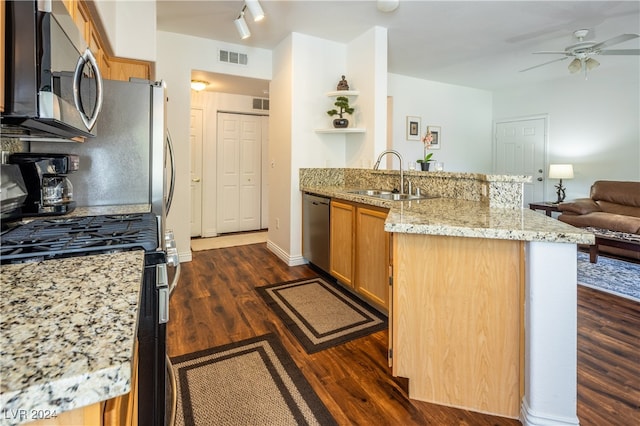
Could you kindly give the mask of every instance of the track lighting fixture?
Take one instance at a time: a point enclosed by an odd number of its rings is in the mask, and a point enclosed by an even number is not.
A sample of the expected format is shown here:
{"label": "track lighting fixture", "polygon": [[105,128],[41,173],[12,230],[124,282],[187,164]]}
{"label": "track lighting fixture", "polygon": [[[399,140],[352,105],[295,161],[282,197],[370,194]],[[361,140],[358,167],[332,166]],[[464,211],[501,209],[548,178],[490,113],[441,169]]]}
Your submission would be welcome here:
{"label": "track lighting fixture", "polygon": [[251,36],[251,33],[245,19],[245,13],[247,8],[249,9],[253,17],[255,22],[263,20],[265,16],[264,12],[258,0],[245,0],[242,10],[240,12],[239,16],[235,19],[234,23],[241,38],[241,39],[245,39]]}
{"label": "track lighting fixture", "polygon": [[245,39],[249,37],[250,37],[251,33],[248,27],[244,17],[244,11],[246,7],[245,5],[240,13],[238,17],[234,22],[237,30],[241,38],[241,39]]}
{"label": "track lighting fixture", "polygon": [[262,8],[258,0],[245,0],[246,5],[250,11],[253,17],[255,22],[261,21],[265,16]]}

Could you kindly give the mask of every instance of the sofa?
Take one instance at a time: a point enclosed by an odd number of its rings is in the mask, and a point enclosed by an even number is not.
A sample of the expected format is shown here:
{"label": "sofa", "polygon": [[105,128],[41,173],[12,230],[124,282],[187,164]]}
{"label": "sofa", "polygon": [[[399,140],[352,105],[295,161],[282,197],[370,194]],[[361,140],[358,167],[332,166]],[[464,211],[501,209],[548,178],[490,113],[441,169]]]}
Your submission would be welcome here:
{"label": "sofa", "polygon": [[599,180],[592,184],[589,198],[582,198],[558,204],[558,209],[561,213],[557,219],[574,226],[588,229],[596,235],[596,245],[590,248],[591,262],[596,262],[599,251],[605,252],[615,255],[640,260],[640,182]]}

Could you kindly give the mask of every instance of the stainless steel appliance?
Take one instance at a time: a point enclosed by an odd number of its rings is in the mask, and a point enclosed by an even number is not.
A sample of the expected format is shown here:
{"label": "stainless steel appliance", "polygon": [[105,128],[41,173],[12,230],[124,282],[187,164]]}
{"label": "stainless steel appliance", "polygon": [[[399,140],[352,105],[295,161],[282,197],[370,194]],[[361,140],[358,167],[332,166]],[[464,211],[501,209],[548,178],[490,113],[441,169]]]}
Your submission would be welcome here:
{"label": "stainless steel appliance", "polygon": [[328,273],[330,264],[329,259],[330,251],[330,199],[314,195],[307,193],[303,193],[303,256],[309,261],[311,265],[319,268]]}
{"label": "stainless steel appliance", "polygon": [[[179,277],[179,260],[171,232],[165,229],[173,191],[173,159],[169,135],[166,127],[165,112],[166,97],[164,84],[145,81],[126,82],[104,80],[104,100],[101,115],[96,125],[97,136],[83,144],[51,142],[31,142],[31,152],[70,153],[79,156],[83,166],[69,177],[74,189],[74,197],[78,206],[100,206],[150,204],[152,212],[144,217],[147,222],[154,220],[158,228],[156,235],[163,238],[148,255],[142,305],[153,307],[153,316],[141,316],[139,336],[140,349],[139,370],[139,425],[165,425],[168,416],[172,416],[173,406],[167,403],[165,395],[176,393],[165,373],[171,368],[166,353],[166,328],[164,324],[168,319],[168,298]],[[176,267],[171,286],[167,284],[169,274],[164,272],[166,267],[156,267],[165,264]]]}
{"label": "stainless steel appliance", "polygon": [[[20,135],[25,138],[58,137],[69,139],[93,137],[92,130],[100,112],[102,96],[102,79],[95,59],[62,1],[58,0],[21,0],[17,1],[6,1],[6,33],[5,52],[6,58],[4,87],[5,91],[4,110],[1,114],[2,131],[4,135]],[[62,75],[70,78],[61,79]]]}
{"label": "stainless steel appliance", "polygon": [[20,211],[13,216],[61,215],[73,211],[76,205],[73,199],[73,186],[66,175],[79,170],[79,159],[78,155],[57,154],[13,153],[8,158],[8,163],[18,165],[27,190],[27,197],[21,206],[17,207]]}

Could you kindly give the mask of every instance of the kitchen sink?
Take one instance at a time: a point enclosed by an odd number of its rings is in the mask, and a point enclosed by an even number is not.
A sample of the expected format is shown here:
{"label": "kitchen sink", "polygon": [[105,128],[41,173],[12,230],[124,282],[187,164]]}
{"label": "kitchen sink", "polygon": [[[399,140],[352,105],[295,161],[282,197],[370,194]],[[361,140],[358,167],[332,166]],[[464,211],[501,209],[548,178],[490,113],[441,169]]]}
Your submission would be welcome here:
{"label": "kitchen sink", "polygon": [[352,194],[364,195],[382,199],[395,201],[410,200],[414,200],[434,198],[433,196],[425,195],[421,195],[405,194],[395,193],[391,191],[384,190],[368,189],[360,190],[347,191]]}
{"label": "kitchen sink", "polygon": [[363,189],[365,190],[360,190],[348,191],[349,193],[361,195],[374,196],[390,195],[394,194],[390,191],[383,190],[367,189]]}

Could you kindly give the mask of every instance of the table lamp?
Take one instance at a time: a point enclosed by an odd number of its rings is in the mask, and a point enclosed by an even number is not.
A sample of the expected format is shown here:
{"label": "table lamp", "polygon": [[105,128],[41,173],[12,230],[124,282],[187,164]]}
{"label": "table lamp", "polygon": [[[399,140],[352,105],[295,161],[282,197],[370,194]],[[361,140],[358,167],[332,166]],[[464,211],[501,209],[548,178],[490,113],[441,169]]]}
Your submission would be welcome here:
{"label": "table lamp", "polygon": [[559,179],[559,184],[554,186],[557,190],[557,201],[554,203],[561,203],[565,198],[565,188],[562,183],[562,179],[571,179],[574,177],[573,170],[573,166],[570,164],[551,164],[549,168],[549,172],[548,177],[554,179]]}

